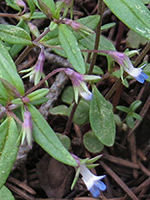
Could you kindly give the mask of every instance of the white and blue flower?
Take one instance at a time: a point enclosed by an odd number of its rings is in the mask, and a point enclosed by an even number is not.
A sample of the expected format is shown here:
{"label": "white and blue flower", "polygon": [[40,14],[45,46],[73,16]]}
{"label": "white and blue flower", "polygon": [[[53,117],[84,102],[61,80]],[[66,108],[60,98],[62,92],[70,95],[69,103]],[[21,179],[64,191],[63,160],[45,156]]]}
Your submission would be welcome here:
{"label": "white and blue flower", "polygon": [[69,78],[71,79],[73,86],[75,97],[75,102],[78,103],[79,94],[82,97],[86,100],[90,101],[92,99],[93,95],[89,90],[86,84],[86,81],[97,81],[101,79],[101,77],[100,76],[92,75],[84,75],[74,71],[75,70],[73,70],[69,68],[65,69],[64,70],[64,71]]}
{"label": "white and blue flower", "polygon": [[131,62],[129,58],[125,53],[114,51],[103,51],[103,50],[99,52],[104,53],[105,53],[109,55],[122,67],[123,67],[124,71],[128,73],[131,76],[137,80],[138,82],[143,83],[144,83],[146,79],[148,79],[147,73],[146,75],[143,71],[143,67],[146,65],[143,65],[143,66],[139,68],[135,68]]}
{"label": "white and blue flower", "polygon": [[100,191],[105,191],[106,189],[106,185],[100,180],[106,177],[104,176],[106,175],[101,176],[97,176],[91,173],[91,171],[83,164],[81,164],[80,167],[80,174],[82,175],[82,179],[84,182],[87,188],[92,194],[93,196],[97,198],[100,194]]}

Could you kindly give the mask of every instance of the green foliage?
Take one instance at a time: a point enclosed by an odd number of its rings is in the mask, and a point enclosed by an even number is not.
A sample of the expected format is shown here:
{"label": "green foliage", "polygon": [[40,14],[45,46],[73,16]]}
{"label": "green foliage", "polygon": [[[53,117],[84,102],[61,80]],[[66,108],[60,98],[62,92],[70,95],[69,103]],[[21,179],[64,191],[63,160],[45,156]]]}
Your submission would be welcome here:
{"label": "green foliage", "polygon": [[65,135],[58,133],[56,133],[56,134],[61,142],[62,142],[63,145],[68,151],[71,145],[71,142],[69,137]]}
{"label": "green foliage", "polygon": [[[79,103],[77,108],[74,114],[73,121],[76,124],[80,126],[85,124],[85,123],[89,121],[89,103],[86,101],[82,99]],[[59,105],[50,109],[50,113],[54,115],[58,115],[67,116],[69,117],[72,109],[73,104],[69,107],[68,107],[65,105]]]}
{"label": "green foliage", "polygon": [[6,180],[8,177],[16,158],[18,150],[18,139],[19,135],[16,124],[13,118],[9,117],[11,118],[7,118],[0,126],[0,163],[0,188],[3,186],[6,181]]}
{"label": "green foliage", "polygon": [[140,35],[147,39],[150,39],[150,22],[149,24],[150,18],[150,14],[148,9],[141,0],[110,0],[104,0],[104,1],[106,4],[115,15],[125,24],[131,29],[138,33]]}
{"label": "green foliage", "polygon": [[74,68],[74,69],[80,73],[84,74],[85,72],[85,64],[77,41],[71,30],[64,24],[60,24],[58,28],[59,28],[59,39],[62,47],[66,54],[68,59]]}
{"label": "green foliage", "polygon": [[11,25],[6,25],[0,24],[0,39],[9,43],[16,44],[31,45],[32,45],[31,39],[29,34],[23,29],[19,27]]}
{"label": "green foliage", "polygon": [[11,84],[16,87],[16,88],[20,93],[21,94],[23,95],[24,93],[24,88],[23,83],[16,70],[16,67],[12,59],[3,43],[0,40],[0,70],[1,74],[0,72],[0,77],[4,79]]}
{"label": "green foliage", "polygon": [[104,147],[104,146],[98,139],[95,135],[93,131],[90,131],[88,132],[84,135],[83,140],[85,146],[87,150],[93,153],[98,153],[102,151]]}
{"label": "green foliage", "polygon": [[14,0],[6,0],[7,5],[11,7],[16,10],[21,11],[20,7],[16,4]]}
{"label": "green foliage", "polygon": [[[57,106],[50,109],[50,113],[54,115],[62,115],[69,119],[74,103],[74,93],[73,89],[84,98],[80,98],[73,117],[70,122],[72,122],[80,127],[83,138],[84,147],[91,153],[98,153],[102,151],[105,145],[110,146],[114,145],[116,128],[115,123],[121,127],[121,120],[119,115],[114,115],[111,103],[107,101],[95,86],[96,82],[93,82],[86,86],[85,73],[89,73],[93,53],[92,50],[95,49],[96,33],[96,29],[101,17],[98,15],[93,15],[86,17],[81,17],[77,20],[73,20],[73,1],[35,0],[25,0],[27,9],[20,8],[14,0],[6,0],[7,5],[15,10],[13,16],[19,24],[7,25],[0,24],[0,117],[1,121],[0,128],[0,199],[9,200],[15,200],[10,192],[4,185],[15,161],[22,135],[20,134],[26,128],[31,133],[31,122],[33,127],[32,135],[34,140],[49,154],[57,160],[73,167],[77,167],[77,162],[68,151],[71,147],[71,139],[67,136],[53,131],[50,126],[38,110],[33,106],[44,103],[48,100],[45,96],[50,92],[49,89],[42,88],[43,81],[36,85],[33,89],[31,93],[24,91],[28,84],[24,83],[18,73],[19,69],[17,69],[14,60],[18,57],[16,64],[22,64],[22,57],[28,56],[29,51],[35,47],[41,48],[44,52],[44,47],[49,47],[52,51],[68,60],[72,66],[71,67],[79,73],[71,72],[67,74],[70,78],[73,85],[65,87]],[[138,48],[141,43],[146,44],[150,38],[150,13],[148,9],[144,4],[148,4],[150,0],[103,0],[109,9],[125,24],[131,29],[128,34],[128,42],[130,46]],[[124,85],[129,86],[127,80],[128,76],[124,78],[124,70],[122,66],[118,71],[114,66],[113,58],[103,53],[96,53],[101,56],[106,56],[107,62],[107,67],[103,66],[100,68],[98,62],[93,64],[93,71],[89,77],[90,81],[93,74],[102,75],[102,79],[98,75],[98,80],[102,80],[102,85],[101,90],[106,89],[105,79],[113,75],[122,81]],[[135,119],[140,120],[142,119],[135,111],[142,104],[139,100],[132,103],[129,107],[121,106],[117,106],[117,109],[125,113],[125,121],[130,128],[134,128]],[[34,34],[34,31],[29,29],[30,25],[34,19],[43,19],[48,18],[50,22],[42,33]],[[114,44],[106,37],[101,34],[98,46],[98,50],[107,50],[116,51]],[[79,161],[82,164],[86,164],[89,169],[98,165],[93,163],[98,160],[100,156],[90,159],[86,158]],[[116,25],[115,23],[102,24],[101,32],[109,29]],[[49,78],[56,73],[65,69],[58,69],[49,73],[45,79]],[[148,74],[148,81],[150,81],[150,74],[149,63],[143,71]],[[28,115],[26,116],[32,121],[25,121],[23,114],[25,110]],[[44,60],[44,55],[39,58],[39,66],[43,64]],[[74,185],[79,175],[78,169],[72,187]],[[93,98],[91,99],[92,95],[90,91],[90,85],[92,85]],[[81,129],[86,126],[90,128],[85,131]],[[127,50],[129,54],[136,52]],[[42,74],[43,66],[39,70]],[[70,19],[67,18],[70,11]],[[31,67],[25,71],[31,71]],[[32,41],[30,35],[34,36]],[[73,78],[74,74],[78,77]],[[37,73],[38,69],[36,69],[35,74]],[[136,71],[134,67],[132,71]]]}
{"label": "green foliage", "polygon": [[73,101],[74,97],[74,93],[73,88],[72,86],[69,86],[65,88],[61,96],[61,100],[65,103],[69,104],[70,105]]}
{"label": "green foliage", "polygon": [[41,99],[43,97],[48,94],[49,90],[50,89],[43,88],[41,89],[39,89],[33,92],[28,95],[27,96],[31,102],[34,101]]}
{"label": "green foliage", "polygon": [[136,109],[140,106],[142,102],[139,100],[137,100],[133,102],[129,107],[130,108],[123,106],[117,106],[117,109],[123,112],[127,113],[127,115],[125,119],[127,124],[129,128],[133,128],[135,124],[135,123],[134,119],[141,120],[142,118],[136,113],[135,112]]}
{"label": "green foliage", "polygon": [[110,103],[102,96],[95,86],[93,86],[92,89],[93,95],[93,99],[91,100],[90,111],[90,121],[91,127],[95,135],[99,140],[101,143],[107,146],[112,146],[114,143],[115,138],[115,134],[116,130],[115,129],[115,125],[113,113],[112,107]]}
{"label": "green foliage", "polygon": [[0,199],[3,200],[15,200],[12,194],[9,189],[5,186],[3,186],[0,190]]}
{"label": "green foliage", "polygon": [[28,105],[28,109],[32,116],[33,130],[33,136],[35,141],[46,151],[53,157],[58,160],[64,163],[72,166],[76,166],[77,164],[76,162],[71,155],[64,147],[54,132],[50,127],[38,110],[33,106],[32,105]]}

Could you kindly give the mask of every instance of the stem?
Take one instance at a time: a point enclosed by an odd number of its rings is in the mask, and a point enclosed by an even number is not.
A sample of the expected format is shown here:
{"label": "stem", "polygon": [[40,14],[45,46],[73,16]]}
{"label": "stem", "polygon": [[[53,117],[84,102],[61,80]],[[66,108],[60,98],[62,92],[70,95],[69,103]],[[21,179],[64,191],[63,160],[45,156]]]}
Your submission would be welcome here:
{"label": "stem", "polygon": [[75,112],[78,105],[79,104],[74,103],[70,116],[67,121],[66,127],[63,134],[66,135],[68,135],[70,131],[73,119],[74,115]]}
{"label": "stem", "polygon": [[17,121],[20,126],[22,126],[22,122],[13,112],[9,111],[7,111],[7,113],[10,117],[11,116]]}
{"label": "stem", "polygon": [[44,32],[37,38],[33,41],[33,45],[29,46],[28,45],[25,49],[16,60],[15,63],[17,65],[19,65],[22,61],[32,49],[35,45],[34,44],[39,41],[42,39],[40,38],[42,38],[51,30],[48,28],[46,28]]}
{"label": "stem", "polygon": [[141,61],[150,49],[150,43],[147,43],[147,44],[139,55],[136,59],[134,65],[135,66],[137,66]]}
{"label": "stem", "polygon": [[[102,17],[104,9],[104,5],[103,0],[99,0],[99,6],[98,13],[100,16],[100,20],[97,27],[96,32],[96,37],[95,41],[94,50],[98,50],[100,38],[101,32],[102,21]],[[97,55],[96,51],[95,53],[94,51],[92,58],[91,65],[90,63],[90,68],[88,74],[92,74],[93,69],[96,61]]]}
{"label": "stem", "polygon": [[55,70],[54,70],[50,73],[36,85],[27,91],[24,96],[25,96],[32,92],[38,88],[47,80],[52,76],[57,73],[61,71],[64,71],[66,69],[64,68],[59,68]]}
{"label": "stem", "polygon": [[4,13],[0,13],[0,17],[4,17],[13,18],[19,19],[21,17],[15,14]]}

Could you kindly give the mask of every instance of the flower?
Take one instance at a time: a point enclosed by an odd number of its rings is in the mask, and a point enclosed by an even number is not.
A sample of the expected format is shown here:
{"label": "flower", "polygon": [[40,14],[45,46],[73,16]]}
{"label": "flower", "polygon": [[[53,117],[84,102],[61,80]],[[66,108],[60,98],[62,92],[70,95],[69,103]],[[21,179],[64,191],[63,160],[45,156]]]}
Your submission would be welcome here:
{"label": "flower", "polygon": [[84,182],[87,188],[92,194],[94,197],[98,197],[100,195],[100,191],[105,191],[106,189],[106,185],[100,180],[106,177],[104,176],[106,175],[101,176],[97,176],[91,173],[89,169],[83,164],[81,164],[80,167],[80,174],[82,175],[82,179]]}
{"label": "flower", "polygon": [[78,31],[86,34],[89,35],[95,32],[86,26],[76,21],[69,19],[63,19],[63,22],[69,26],[75,31]]}
{"label": "flower", "polygon": [[137,80],[138,82],[143,83],[144,83],[147,78],[148,80],[148,78],[147,74],[144,73],[142,69],[145,65],[143,65],[143,66],[139,68],[135,68],[131,62],[128,56],[124,53],[119,52],[115,51],[102,51],[100,52],[105,53],[109,55],[122,67],[123,67],[124,71],[125,71],[131,76]]}
{"label": "flower", "polygon": [[22,135],[22,141],[21,143],[23,144],[26,137],[27,143],[29,146],[32,146],[32,125],[31,118],[31,114],[27,109],[24,113],[24,120],[22,126],[22,132],[23,130]]}
{"label": "flower", "polygon": [[78,103],[78,98],[79,94],[86,100],[91,100],[93,95],[89,90],[87,86],[85,81],[91,81],[100,80],[101,77],[100,76],[90,75],[84,75],[74,71],[75,70],[73,70],[69,68],[65,69],[64,70],[64,71],[69,78],[70,78],[72,82],[75,95],[75,102]]}
{"label": "flower", "polygon": [[44,50],[44,48],[41,48],[41,51],[38,57],[37,61],[33,67],[29,69],[20,71],[21,73],[30,72],[24,76],[22,77],[24,78],[29,77],[30,82],[34,82],[34,85],[37,85],[42,77],[43,79],[44,77],[43,68],[45,59]]}

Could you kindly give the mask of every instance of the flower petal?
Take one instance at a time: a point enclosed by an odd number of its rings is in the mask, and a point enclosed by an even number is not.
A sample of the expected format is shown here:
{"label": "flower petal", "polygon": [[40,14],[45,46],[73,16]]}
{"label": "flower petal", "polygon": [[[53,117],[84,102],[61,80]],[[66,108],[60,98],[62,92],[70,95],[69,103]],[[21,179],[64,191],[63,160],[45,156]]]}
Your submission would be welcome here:
{"label": "flower petal", "polygon": [[100,190],[105,191],[106,189],[106,185],[100,180],[98,181],[96,181],[95,184]]}
{"label": "flower petal", "polygon": [[90,190],[90,191],[95,198],[99,197],[100,193],[100,190],[94,185],[93,185]]}
{"label": "flower petal", "polygon": [[90,91],[80,91],[80,94],[85,100],[90,101],[92,99],[93,95]]}

